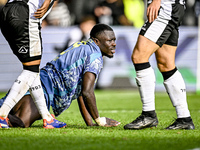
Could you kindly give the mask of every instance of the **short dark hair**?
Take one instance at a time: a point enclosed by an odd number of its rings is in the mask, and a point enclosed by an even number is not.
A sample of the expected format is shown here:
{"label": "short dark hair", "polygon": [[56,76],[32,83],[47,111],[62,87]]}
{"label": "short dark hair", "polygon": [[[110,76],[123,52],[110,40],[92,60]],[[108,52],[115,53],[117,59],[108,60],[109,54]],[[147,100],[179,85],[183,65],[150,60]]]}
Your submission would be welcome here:
{"label": "short dark hair", "polygon": [[109,26],[105,24],[96,24],[92,29],[90,33],[90,38],[97,38],[98,34],[99,35],[106,30],[111,31],[113,31],[113,29]]}

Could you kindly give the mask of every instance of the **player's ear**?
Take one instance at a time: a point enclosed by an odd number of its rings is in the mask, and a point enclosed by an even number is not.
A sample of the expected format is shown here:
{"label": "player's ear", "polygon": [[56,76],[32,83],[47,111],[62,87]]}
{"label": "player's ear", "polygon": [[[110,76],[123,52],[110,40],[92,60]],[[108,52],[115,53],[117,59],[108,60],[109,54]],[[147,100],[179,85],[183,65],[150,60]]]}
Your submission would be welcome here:
{"label": "player's ear", "polygon": [[101,44],[100,43],[99,39],[95,38],[93,38],[93,40],[96,44],[97,45]]}

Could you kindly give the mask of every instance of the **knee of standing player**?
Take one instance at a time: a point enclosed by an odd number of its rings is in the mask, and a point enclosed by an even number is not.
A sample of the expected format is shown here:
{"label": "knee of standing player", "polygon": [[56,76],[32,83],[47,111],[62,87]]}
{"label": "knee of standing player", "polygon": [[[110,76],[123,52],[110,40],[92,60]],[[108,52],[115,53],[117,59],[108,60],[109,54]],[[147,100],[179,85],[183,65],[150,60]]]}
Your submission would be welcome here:
{"label": "knee of standing player", "polygon": [[134,65],[135,64],[140,63],[140,58],[138,54],[137,50],[134,50],[132,54],[131,59]]}
{"label": "knee of standing player", "polygon": [[148,62],[149,56],[150,58],[149,53],[146,53],[136,48],[134,48],[131,58],[133,63],[136,64],[140,63],[144,63]]}

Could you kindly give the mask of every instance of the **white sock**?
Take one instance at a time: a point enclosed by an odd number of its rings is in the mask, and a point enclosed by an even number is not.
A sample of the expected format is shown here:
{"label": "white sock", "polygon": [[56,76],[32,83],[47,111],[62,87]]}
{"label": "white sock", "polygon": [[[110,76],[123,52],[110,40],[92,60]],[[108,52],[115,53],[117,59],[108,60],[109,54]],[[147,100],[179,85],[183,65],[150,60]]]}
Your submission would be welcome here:
{"label": "white sock", "polygon": [[174,107],[175,107],[177,115],[177,118],[181,118],[190,117],[190,113],[188,109],[186,94],[186,89],[184,81],[182,77],[182,76],[178,70],[171,76],[171,77],[164,81],[164,85],[169,96]]}
{"label": "white sock", "polygon": [[18,102],[24,95],[28,90],[30,86],[35,79],[37,75],[36,73],[27,70],[23,70],[22,72],[15,81],[10,90],[8,95],[5,100],[1,108],[0,109],[0,116],[1,116],[6,118],[10,111]]}
{"label": "white sock", "polygon": [[53,120],[53,118],[49,112],[47,108],[46,101],[45,97],[44,96],[43,87],[42,89],[39,73],[38,75],[31,86],[29,90],[36,106],[39,112],[43,119],[47,119],[45,120],[50,121],[52,118]]}
{"label": "white sock", "polygon": [[150,66],[149,68],[137,71],[136,72],[136,80],[137,84],[140,94],[141,100],[143,104],[143,111],[150,111],[155,110],[155,76],[154,71]]}

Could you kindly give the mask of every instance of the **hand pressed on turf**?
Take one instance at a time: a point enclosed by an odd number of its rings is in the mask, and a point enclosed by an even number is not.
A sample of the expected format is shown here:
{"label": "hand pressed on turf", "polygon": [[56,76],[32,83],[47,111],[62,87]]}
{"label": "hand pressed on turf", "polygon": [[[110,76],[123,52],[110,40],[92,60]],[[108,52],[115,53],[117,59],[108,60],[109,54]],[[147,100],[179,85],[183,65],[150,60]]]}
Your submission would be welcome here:
{"label": "hand pressed on turf", "polygon": [[115,120],[108,118],[106,118],[106,124],[103,126],[107,127],[111,127],[120,125],[121,123]]}

